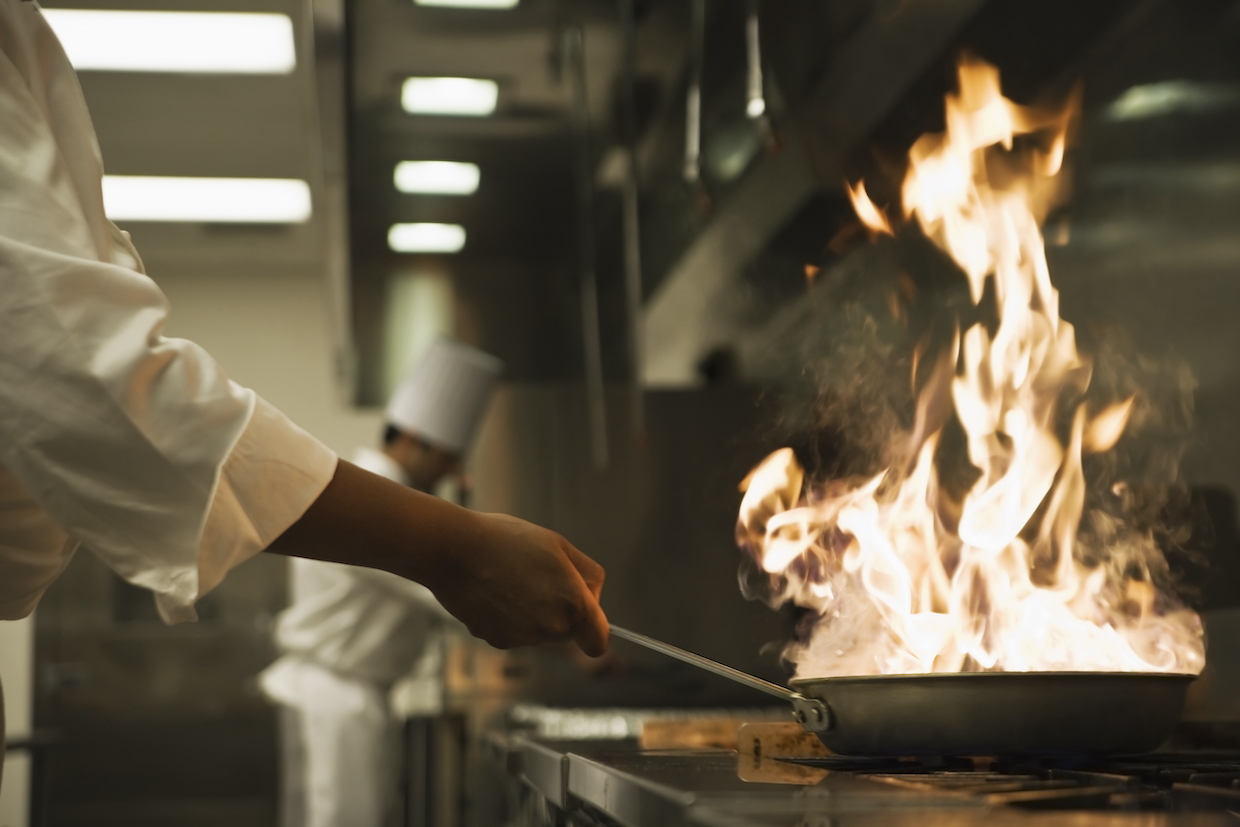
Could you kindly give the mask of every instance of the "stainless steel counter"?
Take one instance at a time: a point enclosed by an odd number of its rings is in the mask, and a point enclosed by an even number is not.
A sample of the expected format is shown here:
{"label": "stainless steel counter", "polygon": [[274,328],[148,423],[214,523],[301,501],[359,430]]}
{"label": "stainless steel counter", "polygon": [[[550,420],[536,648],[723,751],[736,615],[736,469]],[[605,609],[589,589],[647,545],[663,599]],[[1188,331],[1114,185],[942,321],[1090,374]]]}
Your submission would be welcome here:
{"label": "stainless steel counter", "polygon": [[834,827],[905,825],[1028,825],[1131,826],[1236,824],[1235,817],[1225,812],[1126,812],[1075,810],[1040,811],[990,805],[983,799],[941,790],[918,790],[866,778],[850,772],[829,772],[814,783],[758,783],[744,780],[741,763],[752,757],[721,750],[641,750],[633,740],[553,742],[517,736],[498,739],[493,742],[514,781],[518,781],[533,801],[516,820],[522,824],[623,825],[627,827]]}
{"label": "stainless steel counter", "polygon": [[973,802],[916,794],[894,794],[891,786],[844,774],[833,774],[814,787],[775,783],[755,784],[741,780],[735,752],[683,751],[646,752],[637,750],[568,755],[568,791],[570,800],[594,808],[625,825],[731,824],[799,824],[808,817],[903,809],[924,813],[929,809],[979,809]]}

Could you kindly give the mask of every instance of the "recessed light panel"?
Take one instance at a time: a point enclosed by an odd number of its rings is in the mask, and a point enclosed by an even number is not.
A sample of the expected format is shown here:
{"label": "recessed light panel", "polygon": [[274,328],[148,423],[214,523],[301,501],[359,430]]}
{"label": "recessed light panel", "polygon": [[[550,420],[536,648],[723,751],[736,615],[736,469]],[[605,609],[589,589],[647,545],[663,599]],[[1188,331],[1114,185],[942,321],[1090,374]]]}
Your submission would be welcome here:
{"label": "recessed light panel", "polygon": [[454,224],[432,223],[403,223],[392,225],[388,234],[388,242],[391,250],[401,253],[455,253],[460,251],[465,244],[466,234],[464,227]]}
{"label": "recessed light panel", "polygon": [[498,85],[495,81],[486,79],[446,77],[410,77],[404,83],[402,89],[402,105],[405,111],[414,114],[460,115],[465,116],[484,116],[492,114],[496,107],[498,96]]}
{"label": "recessed light panel", "polygon": [[103,193],[106,214],[114,221],[200,222],[215,223],[302,223],[312,214],[310,188],[305,181],[294,179],[204,178],[106,175],[103,180]]}
{"label": "recessed light panel", "polygon": [[1240,88],[1232,85],[1215,84],[1181,80],[1173,80],[1132,86],[1104,109],[1109,120],[1116,121],[1127,121],[1158,117],[1179,113],[1199,114],[1235,106],[1240,102]]}
{"label": "recessed light panel", "polygon": [[173,12],[68,9],[44,9],[44,15],[64,47],[73,66],[80,71],[170,72],[185,73],[286,74],[292,72],[296,65],[293,25],[288,15],[268,13]]}
{"label": "recessed light panel", "polygon": [[477,164],[458,162],[434,161],[403,161],[396,166],[394,174],[394,184],[399,191],[407,193],[460,195],[469,195],[477,190],[480,178],[480,172]]}
{"label": "recessed light panel", "polygon": [[477,9],[511,9],[518,5],[519,0],[414,0],[415,5],[430,7],[443,7]]}

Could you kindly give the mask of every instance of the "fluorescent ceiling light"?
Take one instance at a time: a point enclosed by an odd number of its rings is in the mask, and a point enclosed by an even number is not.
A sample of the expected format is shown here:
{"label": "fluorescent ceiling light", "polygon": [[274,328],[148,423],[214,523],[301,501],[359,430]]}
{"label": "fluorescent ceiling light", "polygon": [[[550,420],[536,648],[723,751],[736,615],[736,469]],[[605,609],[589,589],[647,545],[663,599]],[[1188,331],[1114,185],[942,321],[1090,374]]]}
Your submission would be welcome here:
{"label": "fluorescent ceiling light", "polygon": [[1106,116],[1113,121],[1129,121],[1163,116],[1181,112],[1192,114],[1201,114],[1233,106],[1240,102],[1240,88],[1232,85],[1202,83],[1180,80],[1174,80],[1134,86],[1123,93],[1106,108]]}
{"label": "fluorescent ceiling light", "polygon": [[103,180],[103,193],[106,214],[114,221],[160,221],[226,223],[302,223],[312,214],[310,189],[305,181],[293,179],[153,177],[106,175]]}
{"label": "fluorescent ceiling light", "polygon": [[393,251],[403,253],[454,253],[460,251],[465,244],[466,234],[464,227],[454,224],[430,223],[403,223],[392,225],[388,234],[388,245]]}
{"label": "fluorescent ceiling light", "polygon": [[478,188],[480,177],[479,167],[472,163],[437,161],[403,161],[396,166],[394,174],[394,184],[400,192],[410,193],[468,195],[474,193]]}
{"label": "fluorescent ceiling light", "polygon": [[420,6],[480,9],[510,9],[518,5],[519,0],[414,0],[415,4]]}
{"label": "fluorescent ceiling light", "polygon": [[404,82],[402,90],[402,105],[405,111],[414,114],[431,114],[481,116],[489,115],[495,110],[498,96],[498,85],[494,80],[450,77],[411,77]]}
{"label": "fluorescent ceiling light", "polygon": [[296,67],[293,25],[287,14],[264,13],[166,12],[68,9],[46,9],[42,12],[61,42],[76,70],[151,72],[260,74],[288,74]]}

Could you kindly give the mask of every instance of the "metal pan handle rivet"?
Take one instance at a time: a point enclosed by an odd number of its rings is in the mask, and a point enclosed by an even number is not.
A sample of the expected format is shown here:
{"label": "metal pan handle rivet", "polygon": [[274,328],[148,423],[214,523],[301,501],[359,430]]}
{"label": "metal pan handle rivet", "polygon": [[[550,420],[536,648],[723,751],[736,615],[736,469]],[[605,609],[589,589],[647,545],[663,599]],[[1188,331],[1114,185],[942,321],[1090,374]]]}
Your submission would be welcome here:
{"label": "metal pan handle rivet", "polygon": [[815,733],[826,732],[832,728],[833,718],[829,708],[824,701],[795,693],[795,697],[789,699],[793,705],[793,712],[795,721],[802,725],[806,731]]}

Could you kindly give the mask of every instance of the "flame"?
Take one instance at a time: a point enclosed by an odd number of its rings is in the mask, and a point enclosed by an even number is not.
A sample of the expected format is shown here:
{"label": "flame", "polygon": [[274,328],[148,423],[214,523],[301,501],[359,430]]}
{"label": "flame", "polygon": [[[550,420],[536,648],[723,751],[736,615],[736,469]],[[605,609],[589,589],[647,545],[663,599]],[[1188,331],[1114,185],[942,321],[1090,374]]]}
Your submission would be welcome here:
{"label": "flame", "polygon": [[1109,406],[1090,422],[1084,436],[1083,449],[1090,453],[1100,453],[1110,450],[1120,438],[1127,423],[1135,399],[1135,395],[1126,400]]}
{"label": "flame", "polygon": [[[775,602],[791,601],[816,611],[817,621],[805,642],[789,649],[801,676],[971,671],[1121,671],[1199,673],[1205,660],[1198,616],[1157,591],[1139,567],[1090,563],[1077,546],[1087,487],[1081,454],[1110,450],[1122,437],[1136,398],[1128,398],[1089,418],[1083,403],[1076,409],[1065,445],[1055,432],[1063,392],[1084,393],[1090,381],[1090,363],[1077,352],[1073,326],[1059,317],[1059,296],[1051,282],[1040,226],[1054,200],[1075,100],[1058,112],[1042,112],[1004,99],[995,67],[968,58],[959,65],[959,91],[946,97],[946,132],[922,136],[912,147],[902,193],[903,214],[955,260],[967,277],[974,304],[981,304],[988,280],[992,285],[998,323],[973,325],[957,335],[931,367],[921,346],[914,361],[928,376],[919,389],[906,460],[869,479],[808,484],[791,448],[769,455],[747,478],[736,534],[772,582]],[[953,413],[965,432],[967,456],[979,474],[962,496],[945,492],[935,465],[943,428]],[[847,189],[860,219],[875,233],[892,233],[891,224],[859,184]],[[1160,553],[1149,537],[1121,540],[1139,546],[1113,556],[1130,561]]]}
{"label": "flame", "polygon": [[846,188],[851,201],[858,216],[862,223],[874,233],[893,235],[892,229],[886,214],[873,203],[866,192],[864,180],[858,182],[856,189],[846,184]]}

